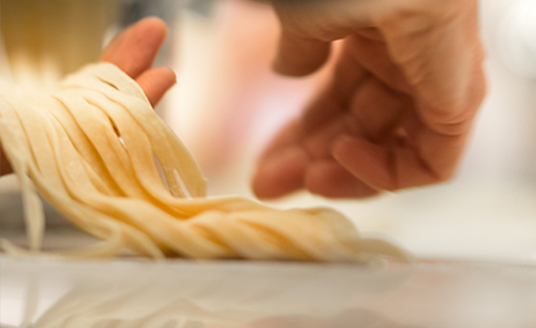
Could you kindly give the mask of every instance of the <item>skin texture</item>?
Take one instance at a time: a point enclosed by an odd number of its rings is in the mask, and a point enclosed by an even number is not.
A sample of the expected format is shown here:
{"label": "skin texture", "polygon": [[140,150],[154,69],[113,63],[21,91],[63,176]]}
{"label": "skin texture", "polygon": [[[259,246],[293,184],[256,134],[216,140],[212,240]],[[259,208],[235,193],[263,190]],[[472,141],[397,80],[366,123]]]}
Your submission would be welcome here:
{"label": "skin texture", "polygon": [[[142,88],[153,106],[157,104],[163,96],[176,82],[176,77],[174,73],[171,69],[163,67],[151,67],[167,33],[167,28],[164,22],[157,18],[145,18],[124,31],[106,48],[102,55],[100,60],[112,63],[116,65],[136,81]],[[0,175],[12,173],[11,167],[0,147]]]}
{"label": "skin texture", "polygon": [[[341,0],[337,1],[318,1],[304,7],[301,2],[277,2],[275,6],[282,28],[278,55],[274,63],[274,69],[283,75],[302,76],[315,72],[330,59],[331,77],[304,110],[301,116],[284,127],[261,156],[253,181],[253,190],[260,198],[275,198],[303,189],[326,197],[343,198],[360,198],[373,196],[385,191],[390,191],[439,183],[452,177],[465,147],[475,115],[485,95],[485,79],[482,66],[485,57],[479,34],[477,0],[400,0]],[[335,40],[342,40],[342,50],[336,54],[330,51]]]}
{"label": "skin texture", "polygon": [[[273,68],[283,75],[300,76],[311,74],[334,58],[330,78],[304,110],[302,116],[288,124],[273,141],[260,158],[257,171],[253,178],[253,190],[260,198],[275,198],[303,189],[323,196],[341,198],[358,198],[374,196],[382,192],[435,184],[451,178],[462,155],[476,114],[485,94],[485,79],[482,67],[484,52],[479,36],[477,0],[339,0],[335,1],[317,1],[305,7],[299,1],[277,2],[275,8],[281,21],[282,31],[278,54]],[[166,33],[166,27],[159,19],[151,18],[142,21],[122,33],[104,52],[102,59],[116,64],[139,83],[152,103],[156,103],[175,82],[175,75],[168,68],[150,68]],[[10,168],[0,151],[0,174],[11,173]],[[342,39],[342,50],[336,54],[330,52],[332,43]]]}

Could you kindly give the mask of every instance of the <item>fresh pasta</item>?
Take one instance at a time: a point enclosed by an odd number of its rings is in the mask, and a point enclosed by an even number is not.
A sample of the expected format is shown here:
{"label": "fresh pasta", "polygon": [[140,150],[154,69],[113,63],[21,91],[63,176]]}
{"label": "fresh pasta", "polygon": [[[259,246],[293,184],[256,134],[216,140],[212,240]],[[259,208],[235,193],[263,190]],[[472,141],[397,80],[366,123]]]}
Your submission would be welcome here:
{"label": "fresh pasta", "polygon": [[[118,255],[127,248],[139,255],[155,258],[176,257],[211,259],[242,259],[364,262],[380,258],[406,260],[410,258],[406,252],[383,240],[363,238],[348,219],[334,210],[324,208],[279,210],[245,198],[229,197],[205,197],[206,181],[193,157],[172,131],[155,113],[139,85],[114,65],[107,63],[92,64],[68,77],[51,93],[29,93],[4,84],[0,91],[0,138],[4,151],[21,183],[30,252],[38,252],[44,232],[44,213],[38,193],[81,229],[106,242],[94,248],[70,252],[70,255],[89,257]],[[12,253],[22,252],[19,248],[4,240],[3,248]]]}

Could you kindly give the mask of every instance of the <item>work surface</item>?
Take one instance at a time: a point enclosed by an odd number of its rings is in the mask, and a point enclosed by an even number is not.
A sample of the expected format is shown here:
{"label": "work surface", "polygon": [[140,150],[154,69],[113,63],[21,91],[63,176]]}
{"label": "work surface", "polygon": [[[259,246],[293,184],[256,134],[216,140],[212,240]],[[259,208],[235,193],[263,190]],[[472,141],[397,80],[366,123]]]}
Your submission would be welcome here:
{"label": "work surface", "polygon": [[456,262],[419,262],[413,266],[393,264],[380,267],[367,267],[352,265],[330,265],[293,263],[207,262],[176,260],[160,263],[131,259],[108,261],[90,261],[18,260],[0,256],[0,320],[3,328],[17,326],[23,322],[34,322],[33,327],[207,327],[275,327],[451,327],[536,327],[536,267],[517,264],[483,264]]}
{"label": "work surface", "polygon": [[[417,254],[422,260],[411,266],[393,263],[380,267],[273,262],[216,262],[173,260],[161,263],[129,258],[101,261],[63,261],[48,259],[14,259],[0,253],[0,328],[20,327],[135,328],[288,328],[323,328],[370,327],[379,328],[444,328],[531,328],[536,326],[536,266],[530,258],[532,248],[524,246],[528,254],[511,260],[488,260],[458,261],[439,256],[429,256],[423,251]],[[47,206],[48,228],[45,249],[80,247],[91,245],[94,241],[78,233]],[[0,235],[19,243],[24,241],[20,199],[15,194],[4,193],[0,201],[2,227]],[[452,216],[450,220],[429,215],[429,221],[419,221],[421,226],[432,220],[448,223],[472,217]],[[447,238],[449,232],[444,228],[436,230],[435,238]],[[388,207],[402,220],[404,213],[400,207]],[[492,238],[496,247],[514,245]],[[417,240],[419,229],[414,229],[408,241]],[[518,211],[516,216],[509,216],[509,221],[524,218]],[[454,243],[460,247],[465,246],[462,239]],[[520,234],[509,232],[511,236],[519,240]],[[475,233],[485,234],[485,225]],[[423,244],[422,250],[430,249],[430,244]],[[534,217],[527,211],[527,220]],[[510,253],[519,248],[510,247]],[[524,229],[530,236],[532,230]]]}

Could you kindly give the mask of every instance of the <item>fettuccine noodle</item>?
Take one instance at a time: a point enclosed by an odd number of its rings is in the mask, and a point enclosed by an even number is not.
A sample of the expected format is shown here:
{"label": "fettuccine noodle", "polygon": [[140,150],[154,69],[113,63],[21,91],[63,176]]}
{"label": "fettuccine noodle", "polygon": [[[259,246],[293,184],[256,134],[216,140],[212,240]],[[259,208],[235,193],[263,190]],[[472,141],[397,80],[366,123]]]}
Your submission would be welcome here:
{"label": "fettuccine noodle", "polygon": [[[38,252],[44,232],[44,214],[38,192],[53,206],[84,231],[106,242],[104,246],[70,253],[79,256],[115,256],[128,249],[140,255],[156,258],[177,257],[212,259],[238,258],[264,260],[367,261],[380,257],[406,260],[410,258],[404,251],[385,241],[362,238],[349,220],[339,213],[326,208],[278,210],[244,198],[209,198],[205,196],[206,182],[197,164],[183,144],[155,113],[139,85],[114,65],[105,62],[89,66],[65,79],[56,91],[48,94],[28,93],[6,85],[0,90],[0,138],[4,150],[21,184],[25,209],[25,217],[31,252]],[[8,252],[15,253],[22,251],[5,240],[2,245]],[[162,168],[164,179],[160,175],[155,158]]]}

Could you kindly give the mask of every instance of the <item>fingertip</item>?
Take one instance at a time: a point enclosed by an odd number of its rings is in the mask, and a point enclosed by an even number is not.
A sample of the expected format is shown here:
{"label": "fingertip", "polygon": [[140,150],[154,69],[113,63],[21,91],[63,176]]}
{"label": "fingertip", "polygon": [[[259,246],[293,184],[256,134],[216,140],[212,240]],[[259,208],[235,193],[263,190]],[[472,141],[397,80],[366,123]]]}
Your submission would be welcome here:
{"label": "fingertip", "polygon": [[160,18],[156,16],[147,16],[149,17],[142,18],[136,25],[140,24],[141,25],[145,25],[153,27],[159,29],[167,31],[167,24]]}
{"label": "fingertip", "polygon": [[148,17],[142,19],[130,27],[125,30],[114,40],[107,46],[100,59],[102,61],[109,62],[117,66],[131,77],[136,78],[143,72],[150,68],[167,35],[168,31],[167,25],[164,21],[156,17]]}
{"label": "fingertip", "polygon": [[145,35],[150,35],[154,38],[163,41],[166,37],[169,31],[167,24],[161,19],[155,16],[151,16],[140,19],[137,23],[133,25],[133,28],[137,29]]}
{"label": "fingertip", "polygon": [[300,77],[308,75],[313,73],[323,66],[327,61],[331,51],[331,47],[330,43],[315,39],[297,36],[283,31],[280,38],[278,52],[272,64],[273,70],[277,73],[288,76]]}
{"label": "fingertip", "polygon": [[303,149],[291,148],[278,153],[275,153],[268,158],[266,158],[261,161],[252,181],[252,188],[254,193],[258,198],[265,199],[271,199],[281,197],[303,188],[304,184],[304,174],[308,161],[308,157]]}
{"label": "fingertip", "polygon": [[171,69],[167,67],[156,67],[148,70],[141,74],[136,80],[145,93],[149,101],[153,107],[160,101],[165,94],[172,86],[176,84],[177,80],[175,72]]}
{"label": "fingertip", "polygon": [[162,66],[160,67],[156,67],[151,69],[162,78],[161,79],[166,81],[167,84],[172,85],[173,85],[177,83],[177,76],[174,70],[168,67]]}

